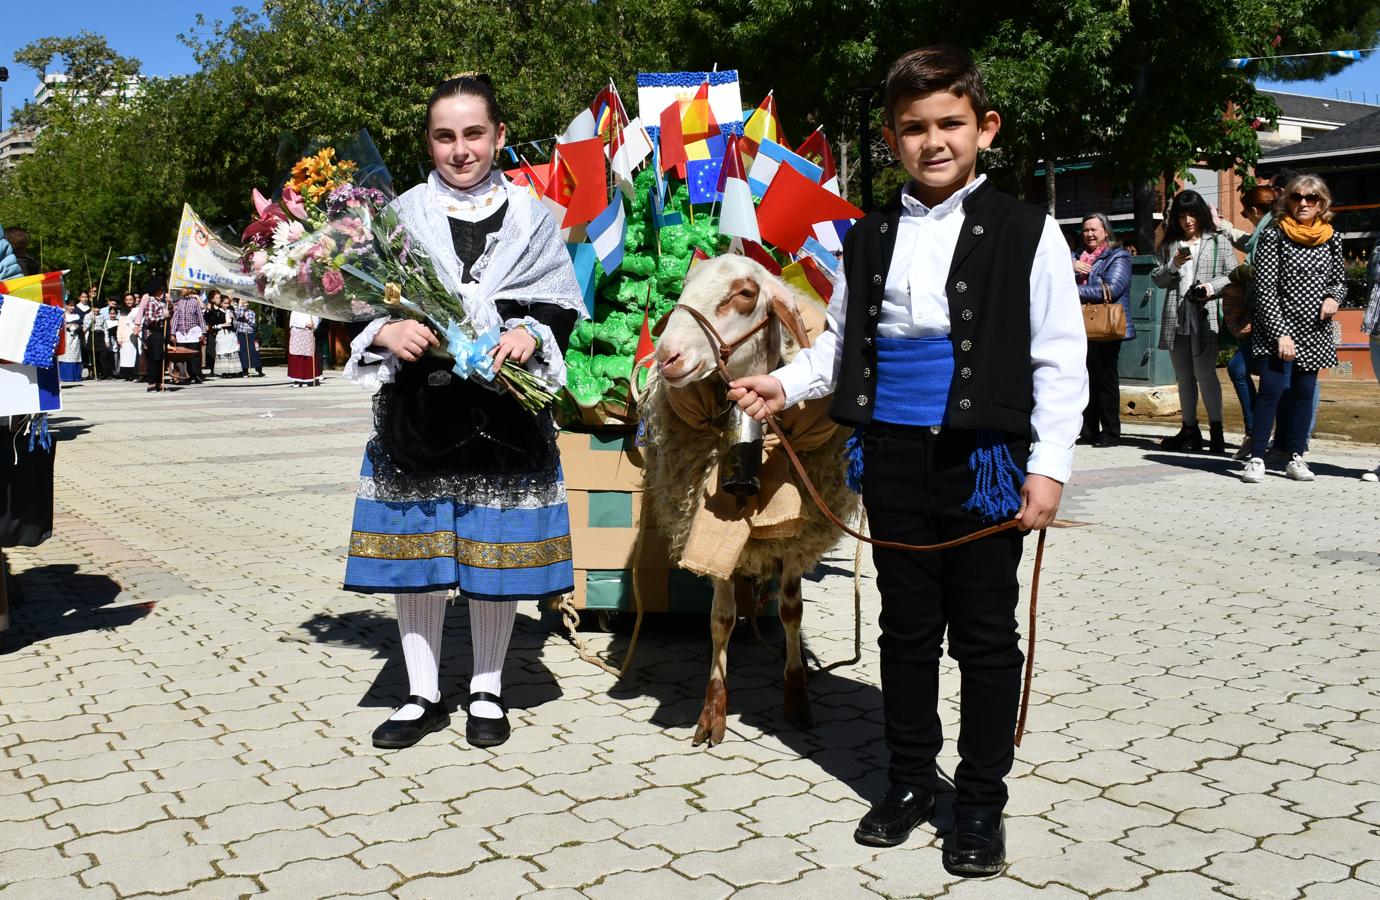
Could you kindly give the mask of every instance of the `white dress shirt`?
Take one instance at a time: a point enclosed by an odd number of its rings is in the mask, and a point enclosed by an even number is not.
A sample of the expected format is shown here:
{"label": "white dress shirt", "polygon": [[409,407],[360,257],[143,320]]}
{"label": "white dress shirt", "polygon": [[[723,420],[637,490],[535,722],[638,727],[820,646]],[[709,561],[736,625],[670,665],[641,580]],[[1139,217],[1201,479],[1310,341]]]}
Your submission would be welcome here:
{"label": "white dress shirt", "polygon": [[[1035,402],[1031,415],[1032,443],[1026,470],[1065,483],[1071,474],[1074,443],[1080,431],[1089,389],[1085,365],[1087,340],[1067,244],[1055,221],[1047,216],[1030,271],[1030,351]],[[908,185],[902,194],[902,211],[877,326],[877,336],[887,338],[912,338],[950,334],[949,301],[944,287],[965,219],[961,201],[986,180],[982,175],[931,210],[913,196]],[[841,276],[827,310],[828,330],[787,365],[772,373],[783,384],[787,405],[832,394],[838,378],[847,303],[847,284]]]}

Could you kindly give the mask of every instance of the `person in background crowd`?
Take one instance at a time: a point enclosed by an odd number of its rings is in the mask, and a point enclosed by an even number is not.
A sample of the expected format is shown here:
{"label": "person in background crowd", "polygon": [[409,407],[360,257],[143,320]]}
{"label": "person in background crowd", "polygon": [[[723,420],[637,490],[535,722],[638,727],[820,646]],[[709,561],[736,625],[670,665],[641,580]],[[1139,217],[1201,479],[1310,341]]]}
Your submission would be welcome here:
{"label": "person in background crowd", "polygon": [[87,291],[82,291],[79,296],[75,311],[79,318],[81,359],[83,368],[87,373],[87,377],[95,378],[93,333],[94,329],[94,316],[93,305],[97,299],[94,289]]}
{"label": "person in background crowd", "polygon": [[[1380,383],[1380,238],[1376,243],[1369,255],[1367,275],[1368,301],[1363,318],[1363,333],[1369,336],[1371,361],[1375,377]],[[1361,475],[1362,480],[1369,482],[1380,482],[1380,464],[1375,469]]]}
{"label": "person in background crowd", "polygon": [[1290,456],[1285,475],[1300,482],[1315,479],[1303,458],[1319,370],[1335,366],[1337,359],[1331,323],[1347,290],[1341,240],[1330,224],[1331,194],[1324,180],[1314,175],[1301,175],[1290,181],[1274,209],[1275,221],[1258,242],[1255,255],[1256,299],[1252,322],[1252,353],[1262,359],[1261,381],[1254,412],[1253,454],[1241,474],[1242,482],[1257,483],[1265,478],[1263,451],[1280,402],[1288,404],[1289,414],[1276,428],[1276,447]]}
{"label": "person in background crowd", "polygon": [[170,330],[178,347],[193,351],[191,356],[185,359],[188,380],[197,383],[204,383],[201,364],[201,346],[204,330],[202,306],[200,298],[195,291],[187,289],[173,308]]}
{"label": "person in background crowd", "polygon": [[289,324],[288,376],[295,387],[319,385],[321,372],[316,347],[315,332],[321,321],[320,317],[296,311],[291,313]]}
{"label": "person in background crowd", "polygon": [[1252,454],[1253,413],[1257,393],[1252,376],[1255,372],[1254,359],[1249,350],[1251,327],[1249,311],[1254,301],[1254,256],[1260,237],[1273,221],[1272,209],[1278,195],[1270,186],[1258,184],[1244,192],[1242,202],[1244,215],[1253,227],[1250,231],[1235,228],[1230,222],[1222,221],[1218,223],[1230,237],[1234,247],[1247,253],[1246,261],[1233,272],[1233,280],[1244,287],[1246,294],[1244,309],[1246,317],[1239,322],[1226,310],[1223,322],[1237,342],[1237,348],[1227,365],[1227,370],[1237,395],[1241,408],[1245,436],[1234,458],[1238,460],[1248,459]]}
{"label": "person in background crowd", "polygon": [[1215,370],[1218,351],[1218,323],[1221,317],[1220,291],[1227,285],[1238,261],[1228,236],[1217,230],[1209,206],[1196,191],[1182,190],[1174,199],[1166,216],[1165,234],[1159,248],[1160,263],[1151,273],[1152,282],[1166,290],[1158,347],[1169,351],[1179,390],[1182,430],[1160,442],[1165,450],[1202,452],[1203,442],[1197,419],[1197,405],[1200,391],[1208,414],[1210,430],[1209,453],[1225,454],[1221,390]]}
{"label": "person in background crowd", "polygon": [[222,294],[216,290],[211,290],[207,298],[203,312],[203,322],[205,326],[204,351],[204,365],[206,373],[212,376],[216,374],[217,351],[216,339],[227,317],[221,301]]}
{"label": "person in background crowd", "polygon": [[81,315],[77,312],[75,303],[69,298],[65,304],[64,329],[64,348],[62,353],[57,357],[60,381],[66,383],[79,382],[83,380]]}
{"label": "person in background crowd", "polygon": [[118,377],[126,381],[136,380],[139,330],[139,317],[135,308],[134,294],[125,294],[118,318],[115,335],[118,355]]}
{"label": "person in background crowd", "polygon": [[239,342],[236,336],[233,318],[233,301],[228,297],[218,297],[217,302],[220,308],[220,322],[214,327],[212,335],[208,337],[208,343],[213,340],[218,377],[223,378],[239,377]]}
{"label": "person in background crowd", "polygon": [[166,287],[162,282],[155,282],[150,286],[151,290],[143,299],[137,311],[141,324],[141,346],[149,392],[163,391],[163,374],[168,321],[168,304],[165,299]]}
{"label": "person in background crowd", "polygon": [[1101,448],[1117,446],[1120,435],[1120,402],[1118,358],[1122,342],[1136,337],[1129,302],[1131,278],[1131,256],[1111,239],[1111,224],[1103,213],[1095,213],[1084,217],[1081,230],[1083,251],[1073,254],[1073,266],[1080,299],[1083,304],[1104,302],[1103,285],[1108,288],[1113,301],[1121,304],[1125,315],[1125,332],[1122,340],[1088,342],[1086,366],[1089,380],[1089,401],[1083,415],[1083,425],[1078,442]]}
{"label": "person in background crowd", "polygon": [[234,313],[234,324],[239,346],[240,375],[247,378],[250,365],[255,369],[256,377],[264,377],[256,330],[257,317],[248,300],[241,299],[239,307]]}
{"label": "person in background crowd", "polygon": [[[28,276],[40,274],[40,266],[38,260],[28,254],[28,250],[30,239],[28,232],[21,228],[15,227],[3,229],[3,236],[0,243],[8,242],[19,265],[21,275]],[[0,250],[0,256],[5,255]]]}
{"label": "person in background crowd", "polygon": [[107,299],[106,303],[95,316],[94,332],[95,358],[98,376],[102,379],[114,378],[116,365],[115,352],[116,341],[115,332],[118,323],[119,309],[117,299],[112,296]]}

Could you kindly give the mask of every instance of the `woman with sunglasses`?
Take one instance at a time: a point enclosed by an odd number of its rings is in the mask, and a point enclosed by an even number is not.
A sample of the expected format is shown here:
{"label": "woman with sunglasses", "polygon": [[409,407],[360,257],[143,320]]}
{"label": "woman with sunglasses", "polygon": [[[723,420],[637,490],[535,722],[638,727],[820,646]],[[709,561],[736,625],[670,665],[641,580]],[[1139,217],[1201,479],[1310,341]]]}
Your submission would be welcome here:
{"label": "woman with sunglasses", "polygon": [[1319,370],[1337,365],[1332,322],[1346,289],[1341,239],[1329,225],[1331,194],[1322,178],[1305,174],[1290,180],[1275,208],[1275,222],[1260,239],[1255,252],[1256,289],[1252,325],[1252,353],[1261,359],[1260,384],[1253,417],[1252,455],[1241,475],[1242,482],[1257,483],[1265,479],[1264,449],[1277,411],[1284,412],[1276,432],[1276,446],[1291,458],[1284,473],[1293,480],[1310,481],[1315,477],[1303,459]]}

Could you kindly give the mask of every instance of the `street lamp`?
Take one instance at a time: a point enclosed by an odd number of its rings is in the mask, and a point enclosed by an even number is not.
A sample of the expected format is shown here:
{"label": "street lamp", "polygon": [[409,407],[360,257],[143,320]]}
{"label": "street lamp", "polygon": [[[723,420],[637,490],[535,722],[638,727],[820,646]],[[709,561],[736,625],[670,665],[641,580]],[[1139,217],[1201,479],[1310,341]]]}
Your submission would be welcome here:
{"label": "street lamp", "polygon": [[3,114],[4,116],[3,93],[3,83],[7,81],[9,77],[9,73],[8,68],[4,66],[0,66],[0,132],[4,131]]}

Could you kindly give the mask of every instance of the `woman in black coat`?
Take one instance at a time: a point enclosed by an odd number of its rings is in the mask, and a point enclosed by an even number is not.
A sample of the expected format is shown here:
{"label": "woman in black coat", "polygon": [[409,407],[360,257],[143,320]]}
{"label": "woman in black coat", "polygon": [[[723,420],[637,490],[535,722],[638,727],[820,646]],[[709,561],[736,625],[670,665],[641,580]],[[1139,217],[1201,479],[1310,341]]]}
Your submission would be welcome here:
{"label": "woman in black coat", "polygon": [[1131,255],[1111,240],[1110,222],[1103,213],[1095,213],[1084,217],[1082,224],[1082,251],[1071,254],[1081,303],[1104,303],[1104,284],[1109,289],[1112,300],[1122,305],[1126,326],[1122,339],[1106,341],[1089,341],[1086,362],[1089,379],[1089,401],[1084,413],[1084,422],[1078,442],[1102,448],[1117,446],[1120,434],[1120,408],[1118,358],[1122,343],[1135,337],[1129,304],[1131,277]]}

